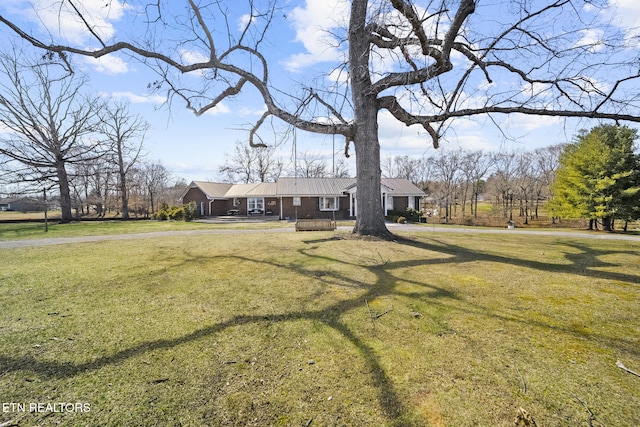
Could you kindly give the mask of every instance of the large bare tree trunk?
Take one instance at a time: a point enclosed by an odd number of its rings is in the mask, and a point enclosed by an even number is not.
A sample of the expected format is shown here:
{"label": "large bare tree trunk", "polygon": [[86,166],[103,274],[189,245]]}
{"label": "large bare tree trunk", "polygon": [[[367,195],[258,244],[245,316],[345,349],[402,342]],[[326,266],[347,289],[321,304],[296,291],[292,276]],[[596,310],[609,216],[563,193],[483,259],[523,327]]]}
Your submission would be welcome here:
{"label": "large bare tree trunk", "polygon": [[381,188],[380,147],[378,137],[378,111],[377,96],[372,89],[371,77],[369,71],[369,38],[365,29],[366,25],[367,0],[353,0],[352,5],[349,32],[349,51],[350,73],[354,111],[354,140],[356,155],[357,201],[356,224],[353,232],[360,235],[370,235],[386,238],[392,237],[385,224],[381,200]]}
{"label": "large bare tree trunk", "polygon": [[118,144],[117,152],[118,156],[118,167],[121,197],[122,219],[129,219],[128,194],[127,175],[123,157],[121,144]]}
{"label": "large bare tree trunk", "polygon": [[60,196],[61,216],[61,222],[65,223],[70,222],[73,220],[71,205],[70,187],[67,173],[64,162],[58,162],[56,165],[56,169],[57,177],[59,185]]}

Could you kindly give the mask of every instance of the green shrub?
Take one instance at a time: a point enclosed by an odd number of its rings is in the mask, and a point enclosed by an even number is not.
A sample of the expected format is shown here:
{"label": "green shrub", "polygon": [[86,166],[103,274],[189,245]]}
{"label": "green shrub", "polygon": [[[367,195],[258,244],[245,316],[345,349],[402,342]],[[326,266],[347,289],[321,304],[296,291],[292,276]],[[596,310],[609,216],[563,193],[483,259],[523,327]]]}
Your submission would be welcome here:
{"label": "green shrub", "polygon": [[414,209],[410,208],[405,211],[397,210],[389,210],[387,213],[387,219],[392,222],[396,222],[400,217],[404,217],[405,221],[414,222],[419,222],[420,212]]}
{"label": "green shrub", "polygon": [[182,207],[172,206],[169,211],[168,214],[169,218],[173,220],[180,221],[184,220],[185,215],[184,214],[184,210]]}
{"label": "green shrub", "polygon": [[166,220],[168,219],[168,215],[166,211],[164,210],[160,210],[153,215],[156,220]]}
{"label": "green shrub", "polygon": [[177,206],[170,206],[165,203],[162,204],[159,210],[155,213],[153,217],[158,220],[169,220],[167,219],[178,221],[190,221],[194,219],[196,211],[196,204],[193,202],[181,207]]}
{"label": "green shrub", "polygon": [[408,208],[404,214],[402,215],[410,222],[419,222],[420,214],[420,212],[412,208]]}
{"label": "green shrub", "polygon": [[184,216],[184,220],[187,221],[192,221],[196,216],[197,211],[196,208],[196,203],[193,201],[185,205],[183,205]]}

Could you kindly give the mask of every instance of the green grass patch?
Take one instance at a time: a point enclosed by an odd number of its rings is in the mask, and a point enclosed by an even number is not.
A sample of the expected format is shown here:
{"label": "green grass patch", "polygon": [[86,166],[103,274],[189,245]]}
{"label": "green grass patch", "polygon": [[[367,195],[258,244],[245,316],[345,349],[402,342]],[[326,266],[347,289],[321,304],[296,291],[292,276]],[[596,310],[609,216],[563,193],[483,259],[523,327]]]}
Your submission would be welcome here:
{"label": "green grass patch", "polygon": [[640,426],[640,379],[616,367],[617,360],[640,372],[640,264],[640,243],[543,236],[424,233],[402,243],[351,239],[338,233],[293,233],[196,235],[1,250],[0,289],[0,399],[4,403],[88,403],[89,412],[0,412],[0,423],[12,421],[21,426],[77,425],[292,426],[306,425],[455,426],[512,426],[519,407],[525,408],[541,426],[593,425]]}
{"label": "green grass patch", "polygon": [[157,232],[211,229],[261,229],[287,226],[287,223],[253,223],[219,224],[196,222],[172,221],[138,220],[106,220],[102,221],[80,221],[63,224],[51,221],[48,226],[48,231],[45,231],[45,223],[38,222],[0,223],[0,240],[33,239],[106,235],[142,233]]}

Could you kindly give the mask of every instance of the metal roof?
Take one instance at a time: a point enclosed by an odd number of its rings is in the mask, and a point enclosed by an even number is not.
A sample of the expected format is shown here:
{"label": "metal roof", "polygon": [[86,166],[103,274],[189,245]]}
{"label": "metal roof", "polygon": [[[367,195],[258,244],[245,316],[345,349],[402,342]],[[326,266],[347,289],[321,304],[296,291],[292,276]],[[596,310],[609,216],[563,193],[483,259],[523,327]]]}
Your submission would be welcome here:
{"label": "metal roof", "polygon": [[228,190],[225,195],[226,198],[242,197],[246,197],[248,193],[255,189],[261,183],[250,183],[248,184],[235,184],[231,186]]}
{"label": "metal roof", "polygon": [[254,187],[245,193],[246,196],[253,197],[264,196],[269,197],[273,197],[277,196],[277,192],[278,184],[274,182],[263,182]]}
{"label": "metal roof", "polygon": [[209,199],[218,198],[225,198],[226,193],[234,186],[234,184],[226,183],[220,183],[200,181],[193,181],[189,187],[190,188],[199,188]]}
{"label": "metal roof", "polygon": [[277,195],[282,197],[299,196],[339,196],[343,194],[347,187],[356,182],[355,178],[280,178],[278,181]]}
{"label": "metal roof", "polygon": [[387,187],[391,190],[390,195],[399,196],[420,196],[425,195],[424,191],[419,188],[412,183],[408,180],[403,178],[381,178],[381,184]]}
{"label": "metal roof", "polygon": [[[200,181],[193,181],[188,188],[200,188],[209,199],[224,199],[248,197],[321,197],[341,196],[348,190],[356,187],[356,178],[298,178],[284,177],[275,182],[240,184],[217,183]],[[382,178],[381,183],[388,195],[399,196],[424,196],[425,193],[409,181],[401,178]]]}

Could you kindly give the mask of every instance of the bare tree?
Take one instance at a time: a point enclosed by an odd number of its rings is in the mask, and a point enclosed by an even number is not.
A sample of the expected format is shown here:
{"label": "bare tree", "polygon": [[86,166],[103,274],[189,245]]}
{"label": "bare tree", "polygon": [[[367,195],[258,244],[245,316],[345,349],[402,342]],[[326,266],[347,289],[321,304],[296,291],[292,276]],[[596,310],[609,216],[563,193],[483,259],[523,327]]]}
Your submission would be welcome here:
{"label": "bare tree", "polygon": [[397,167],[394,156],[388,155],[381,159],[381,172],[383,177],[392,178],[396,177],[398,174]]}
{"label": "bare tree", "polygon": [[88,161],[104,154],[101,144],[95,137],[97,112],[103,104],[99,99],[86,99],[80,92],[86,79],[76,74],[70,74],[59,65],[50,54],[44,55],[42,65],[14,52],[0,54],[0,121],[8,131],[0,136],[0,155],[11,160],[17,167],[12,171],[18,180],[35,182],[50,181],[56,182],[59,190],[62,222],[68,222],[73,219],[68,165]]}
{"label": "bare tree", "polygon": [[240,142],[236,142],[233,152],[226,160],[225,164],[219,168],[219,172],[225,175],[227,181],[235,183],[236,182],[248,183],[255,182],[271,182],[276,180],[282,172],[284,167],[283,163],[275,157],[275,147],[271,146],[257,147],[252,147],[245,143]]}
{"label": "bare tree", "polygon": [[496,197],[498,204],[502,205],[504,219],[509,217],[509,220],[513,220],[512,216],[514,199],[515,197],[514,193],[516,185],[515,183],[518,172],[517,162],[518,164],[518,154],[514,151],[503,152],[494,155],[494,173],[492,177],[495,188],[497,192]]}
{"label": "bare tree", "polygon": [[[533,152],[534,161],[537,172],[537,179],[538,183],[537,187],[535,206],[535,216],[538,217],[539,200],[543,198],[550,199],[553,197],[552,190],[552,185],[554,181],[556,171],[560,164],[560,156],[564,149],[565,144],[560,144],[552,146],[538,149]],[[552,223],[555,223],[555,217],[552,217]]]}
{"label": "bare tree", "polygon": [[169,186],[170,172],[159,162],[144,163],[144,167],[141,173],[141,177],[144,182],[145,191],[148,198],[151,213],[154,213],[157,206],[157,200],[165,189]]}
{"label": "bare tree", "polygon": [[308,152],[304,152],[298,156],[296,160],[295,172],[295,176],[306,178],[325,178],[330,176],[329,166],[326,161],[316,154]]}
{"label": "bare tree", "polygon": [[[268,42],[270,33],[286,23],[286,10],[276,2],[202,2],[187,0],[185,10],[176,6],[176,1],[142,1],[140,7],[129,7],[131,15],[139,16],[140,22],[131,22],[128,40],[107,40],[78,0],[63,0],[58,7],[66,13],[75,14],[77,22],[83,22],[94,41],[78,47],[59,39],[45,40],[56,32],[53,27],[41,36],[0,14],[0,22],[37,47],[53,52],[78,54],[97,58],[123,50],[147,62],[159,75],[155,87],[167,89],[171,98],[181,98],[191,110],[200,115],[250,86],[261,96],[267,110],[249,131],[249,143],[260,146],[259,130],[270,116],[304,131],[345,136],[345,152],[351,143],[355,146],[359,209],[354,233],[391,237],[385,226],[380,197],[380,148],[378,130],[378,113],[385,109],[402,124],[420,126],[436,147],[456,118],[517,113],[529,115],[591,118],[640,122],[640,99],[637,95],[638,69],[633,40],[620,29],[603,20],[607,0],[473,1],[351,0],[346,32],[333,31],[336,48],[343,56],[344,64],[329,63],[328,73],[348,75],[348,79],[318,79],[292,90],[290,81],[280,88],[273,77],[279,62]],[[203,79],[180,79],[181,74],[201,72]],[[183,55],[186,50],[197,55]]]}
{"label": "bare tree", "polygon": [[494,162],[494,158],[493,156],[482,151],[474,151],[465,154],[464,158],[465,170],[465,174],[466,178],[471,184],[472,197],[471,202],[473,218],[477,218],[478,198],[481,191],[483,180],[492,167]]}
{"label": "bare tree", "polygon": [[423,159],[419,158],[413,158],[407,155],[401,155],[397,156],[387,156],[382,161],[382,175],[389,178],[403,178],[417,184],[420,180],[420,173],[423,168],[422,163]]}
{"label": "bare tree", "polygon": [[131,170],[137,163],[141,154],[145,133],[149,126],[140,116],[130,114],[127,104],[116,103],[112,106],[104,109],[101,113],[100,131],[110,143],[111,147],[111,151],[116,168],[118,177],[118,184],[120,193],[122,216],[123,219],[129,219],[129,197],[128,179]]}
{"label": "bare tree", "polygon": [[434,177],[439,183],[441,196],[444,200],[445,208],[445,221],[448,223],[452,215],[452,206],[456,205],[457,193],[463,180],[461,169],[463,155],[462,151],[448,152],[441,151],[431,159],[433,165]]}
{"label": "bare tree", "polygon": [[515,165],[516,166],[514,185],[517,192],[516,194],[518,199],[520,212],[519,216],[524,218],[524,224],[529,224],[529,220],[531,196],[533,190],[535,179],[535,171],[532,154],[528,152],[520,152],[516,154]]}
{"label": "bare tree", "polygon": [[332,176],[335,178],[347,178],[352,177],[349,170],[349,166],[344,158],[338,158],[333,163],[333,169]]}

